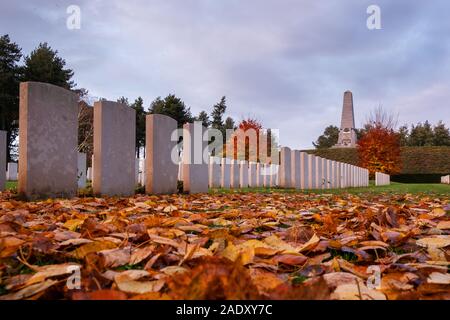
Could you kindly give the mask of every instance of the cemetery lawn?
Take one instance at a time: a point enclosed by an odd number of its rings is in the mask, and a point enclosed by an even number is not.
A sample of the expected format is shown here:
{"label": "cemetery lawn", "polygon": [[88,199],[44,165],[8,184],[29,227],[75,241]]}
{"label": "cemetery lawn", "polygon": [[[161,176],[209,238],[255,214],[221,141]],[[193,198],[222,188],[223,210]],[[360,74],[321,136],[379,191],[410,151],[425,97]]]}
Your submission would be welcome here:
{"label": "cemetery lawn", "polygon": [[380,194],[385,193],[408,194],[425,194],[450,195],[450,185],[444,184],[410,184],[391,182],[391,185],[383,186],[375,186],[372,180],[369,187],[320,190],[305,190],[303,191],[291,189],[273,188],[251,188],[239,189],[239,191],[235,191],[228,189],[215,189],[211,191],[212,194],[217,193],[229,193],[252,192],[261,192],[266,193],[270,192],[303,193],[307,194],[311,193],[322,194],[343,194],[347,193],[354,194]]}
{"label": "cemetery lawn", "polygon": [[[249,188],[239,189],[239,191],[233,191],[229,189],[214,189],[209,193],[235,193],[262,192],[266,193],[271,191],[278,192],[288,192],[319,193],[342,194],[346,193],[357,194],[361,194],[366,193],[371,194],[384,193],[389,192],[389,193],[427,194],[450,195],[450,185],[442,184],[410,184],[391,182],[391,185],[385,186],[375,186],[372,180],[369,187],[322,190],[310,190],[300,191],[289,189],[285,189],[277,188],[273,189],[267,188]],[[6,181],[6,189],[11,190],[17,189],[17,181]]]}
{"label": "cemetery lawn", "polygon": [[237,193],[219,190],[206,194],[145,195],[140,194],[127,198],[106,198],[86,196],[70,199],[47,199],[31,202],[22,201],[12,192],[0,192],[0,300],[36,299],[195,299],[353,299],[362,300],[385,299],[450,299],[450,199],[448,186],[393,184],[389,186],[301,193],[290,190],[248,190]]}

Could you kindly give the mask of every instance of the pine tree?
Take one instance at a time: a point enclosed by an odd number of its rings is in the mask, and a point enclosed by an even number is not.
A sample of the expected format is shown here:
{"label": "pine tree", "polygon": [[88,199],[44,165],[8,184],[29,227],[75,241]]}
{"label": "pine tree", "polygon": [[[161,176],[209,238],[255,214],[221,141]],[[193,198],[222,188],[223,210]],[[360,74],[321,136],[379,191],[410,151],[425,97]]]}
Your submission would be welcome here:
{"label": "pine tree", "polygon": [[339,135],[339,128],[335,126],[331,125],[327,127],[326,127],[323,134],[318,138],[316,142],[313,142],[314,147],[317,149],[330,148],[336,144],[337,144]]}
{"label": "pine tree", "polygon": [[211,124],[212,128],[218,129],[222,131],[224,131],[224,126],[223,117],[225,113],[227,108],[226,103],[226,97],[224,96],[219,100],[221,101],[213,106],[213,110],[211,113],[211,117],[212,119]]}
{"label": "pine tree", "polygon": [[146,121],[146,112],[143,105],[144,103],[142,98],[138,97],[131,106],[136,112],[136,156],[139,157],[141,148],[145,148],[145,143]]}
{"label": "pine tree", "polygon": [[197,116],[195,120],[197,121],[201,121],[203,126],[206,128],[208,128],[211,124],[211,120],[210,122],[208,114],[205,111],[201,111],[198,116]]}
{"label": "pine tree", "polygon": [[195,119],[192,116],[190,109],[184,103],[181,99],[172,94],[170,94],[163,100],[159,97],[154,100],[151,104],[149,111],[149,113],[154,114],[163,114],[169,116],[174,119],[178,122],[178,127],[180,128],[186,123],[191,122]]}
{"label": "pine tree", "polygon": [[7,132],[7,162],[12,161],[12,153],[16,153],[14,144],[18,133],[19,103],[19,84],[22,69],[17,65],[22,56],[20,47],[15,43],[11,41],[8,35],[0,36],[0,130],[3,130]]}
{"label": "pine tree", "polygon": [[46,43],[40,43],[36,49],[32,51],[30,55],[25,58],[25,62],[23,80],[26,81],[33,81],[49,83],[58,86],[68,89],[72,89],[76,84],[71,80],[74,74],[74,72],[70,69],[65,69],[66,61],[58,56],[58,51],[54,50]]}
{"label": "pine tree", "polygon": [[450,146],[450,132],[449,128],[446,128],[445,124],[441,121],[439,121],[437,125],[434,126],[433,131],[433,145],[438,146]]}

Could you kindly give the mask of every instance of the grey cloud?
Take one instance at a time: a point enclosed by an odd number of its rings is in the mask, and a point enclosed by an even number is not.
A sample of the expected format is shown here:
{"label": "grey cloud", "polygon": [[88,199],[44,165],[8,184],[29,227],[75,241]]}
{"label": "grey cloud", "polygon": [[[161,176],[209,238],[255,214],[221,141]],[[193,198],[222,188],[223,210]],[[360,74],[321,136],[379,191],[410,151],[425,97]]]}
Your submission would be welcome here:
{"label": "grey cloud", "polygon": [[[250,115],[259,118],[264,125],[281,129],[281,143],[295,148],[308,148],[328,124],[339,124],[343,92],[348,89],[354,92],[356,123],[362,125],[368,112],[379,104],[399,114],[399,122],[450,120],[449,96],[450,74],[449,52],[450,44],[450,24],[446,15],[450,10],[450,3],[445,0],[426,2],[375,0],[344,0],[315,1],[285,0],[213,1],[203,0],[101,1],[54,1],[0,2],[0,29],[23,47],[26,54],[40,42],[46,41],[60,52],[75,73],[78,86],[87,88],[94,95],[114,99],[122,95],[133,99],[142,95],[147,105],[156,97],[174,93],[181,97],[196,113],[203,109],[208,109],[224,95],[228,97],[230,114],[237,119]],[[76,32],[65,29],[66,6],[77,3],[82,8],[82,28]],[[371,3],[381,6],[383,30],[369,31],[366,27],[366,9]]]}

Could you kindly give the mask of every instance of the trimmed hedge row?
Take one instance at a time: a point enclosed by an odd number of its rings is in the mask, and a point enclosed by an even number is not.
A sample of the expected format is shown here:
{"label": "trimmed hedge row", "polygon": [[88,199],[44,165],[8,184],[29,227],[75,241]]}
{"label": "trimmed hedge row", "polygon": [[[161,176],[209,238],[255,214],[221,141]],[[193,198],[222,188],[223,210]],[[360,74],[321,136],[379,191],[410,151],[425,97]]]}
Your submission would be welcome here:
{"label": "trimmed hedge row", "polygon": [[[420,176],[425,175],[429,177],[421,177],[429,180],[436,181],[436,178],[450,173],[450,147],[446,146],[440,147],[401,147],[402,169],[402,173],[396,177],[404,177],[399,179],[404,180],[408,180],[408,176],[413,180],[420,181]],[[358,165],[358,156],[356,148],[332,148],[328,149],[305,150],[305,152],[329,159],[337,161]]]}

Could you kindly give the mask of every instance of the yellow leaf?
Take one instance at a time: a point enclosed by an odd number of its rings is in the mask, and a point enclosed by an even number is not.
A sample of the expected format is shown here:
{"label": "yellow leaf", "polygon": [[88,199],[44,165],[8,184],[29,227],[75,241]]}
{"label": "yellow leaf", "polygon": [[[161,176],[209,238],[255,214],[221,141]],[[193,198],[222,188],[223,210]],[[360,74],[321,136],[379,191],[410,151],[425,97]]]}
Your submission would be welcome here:
{"label": "yellow leaf", "polygon": [[308,242],[307,242],[301,247],[300,252],[308,251],[311,250],[316,247],[319,242],[320,242],[320,239],[315,233]]}
{"label": "yellow leaf", "polygon": [[275,235],[273,235],[269,237],[263,240],[263,241],[271,247],[279,250],[284,253],[297,254],[299,253],[300,249],[292,246],[279,238]]}
{"label": "yellow leaf", "polygon": [[76,249],[70,253],[73,256],[78,259],[82,259],[87,255],[90,253],[95,253],[104,250],[116,248],[116,244],[110,241],[93,241],[95,242],[88,243]]}
{"label": "yellow leaf", "polygon": [[80,226],[84,223],[84,219],[73,219],[65,222],[63,226],[64,227],[71,231],[74,231]]}
{"label": "yellow leaf", "polygon": [[446,211],[442,208],[434,208],[429,214],[434,217],[441,217],[446,215]]}

